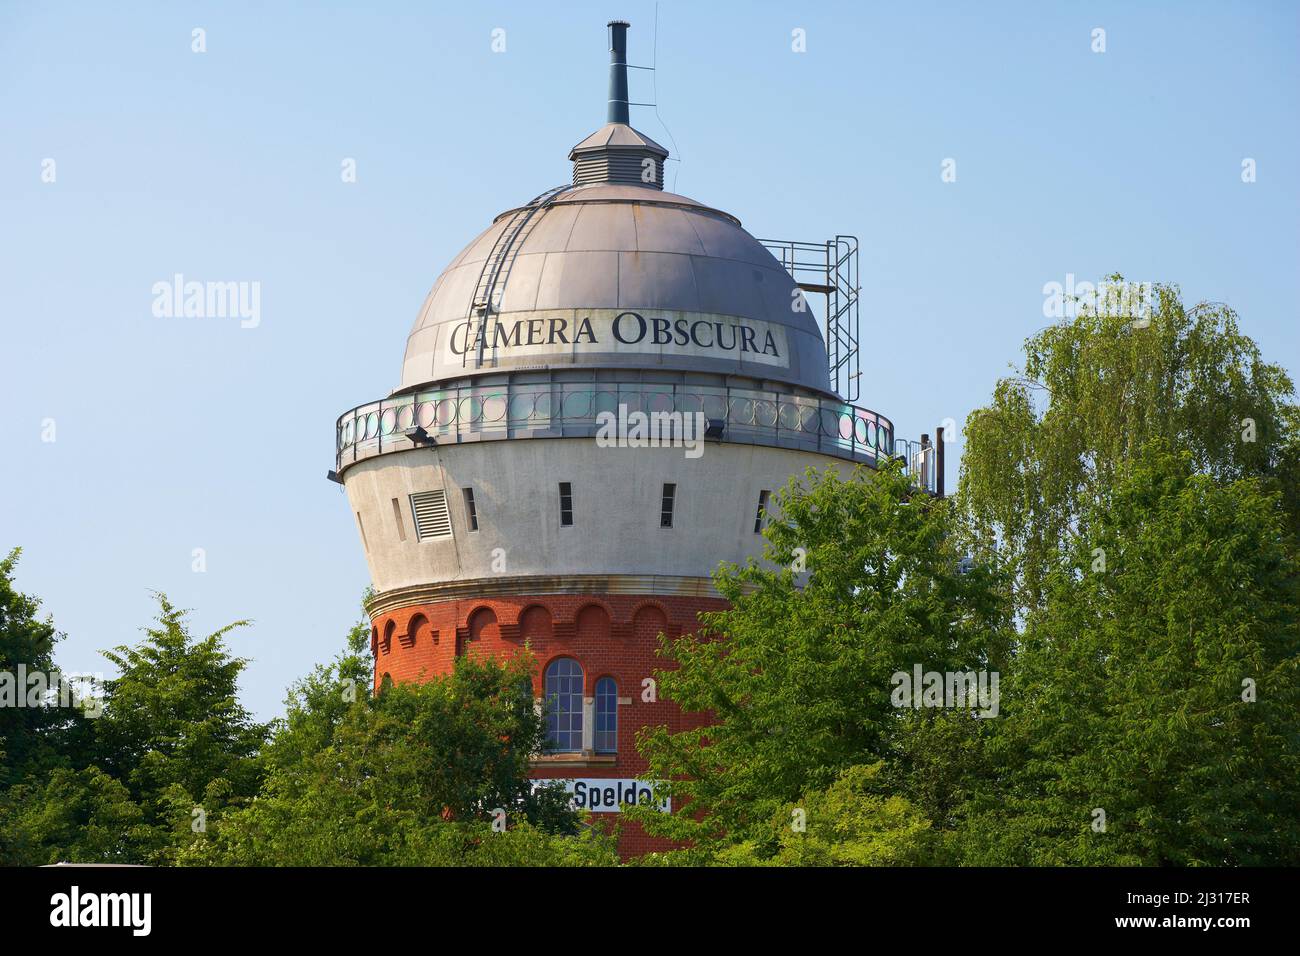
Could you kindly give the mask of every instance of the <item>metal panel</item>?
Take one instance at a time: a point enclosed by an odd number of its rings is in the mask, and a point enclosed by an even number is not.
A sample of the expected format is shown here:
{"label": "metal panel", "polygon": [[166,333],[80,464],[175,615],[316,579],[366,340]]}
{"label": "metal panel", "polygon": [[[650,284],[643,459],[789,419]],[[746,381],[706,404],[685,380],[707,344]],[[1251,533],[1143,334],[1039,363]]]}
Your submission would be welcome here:
{"label": "metal panel", "polygon": [[545,264],[540,275],[536,309],[546,309],[573,308],[577,302],[588,308],[618,308],[618,253],[614,251],[574,252],[547,255]]}
{"label": "metal panel", "polygon": [[529,236],[526,245],[521,254],[556,252],[565,250],[580,207],[572,205],[561,205],[557,202],[550,207]]}
{"label": "metal panel", "polygon": [[667,309],[694,312],[709,311],[701,306],[691,259],[688,255],[642,252],[624,252],[618,254],[618,306],[633,309]]}
{"label": "metal panel", "polygon": [[541,279],[541,274],[547,258],[546,254],[522,254],[517,257],[499,303],[499,311],[505,312],[531,310],[535,308]]}
{"label": "metal panel", "polygon": [[774,282],[778,276],[749,264],[732,260],[693,256],[692,261],[700,305],[700,311],[768,319],[787,325],[792,324],[788,315],[769,316],[759,285],[765,282]]}
{"label": "metal panel", "polygon": [[706,255],[717,258],[738,260],[770,268],[776,267],[775,259],[760,243],[746,232],[733,226],[725,220],[703,214],[691,216],[690,222],[704,246]]}
{"label": "metal panel", "polygon": [[630,204],[583,204],[580,209],[577,220],[566,244],[566,251],[575,252],[601,250],[636,250],[636,232]]}
{"label": "metal panel", "polygon": [[636,228],[637,250],[644,252],[671,252],[705,256],[706,250],[691,222],[692,214],[680,209],[643,204],[638,204],[631,207]]}
{"label": "metal panel", "polygon": [[452,268],[472,264],[481,264],[490,253],[499,235],[508,226],[508,219],[502,219],[494,223],[476,238],[453,263]]}

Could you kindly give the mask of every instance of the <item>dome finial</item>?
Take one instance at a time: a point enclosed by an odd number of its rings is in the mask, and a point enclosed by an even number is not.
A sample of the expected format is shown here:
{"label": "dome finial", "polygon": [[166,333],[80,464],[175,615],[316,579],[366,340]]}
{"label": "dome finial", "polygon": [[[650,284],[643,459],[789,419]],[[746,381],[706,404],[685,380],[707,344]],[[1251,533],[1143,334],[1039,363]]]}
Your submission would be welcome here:
{"label": "dome finial", "polygon": [[615,20],[609,22],[610,64],[607,118],[605,126],[590,135],[570,151],[569,157],[574,163],[573,185],[578,186],[600,184],[636,185],[663,190],[663,163],[668,157],[668,150],[630,126],[627,72],[627,21]]}
{"label": "dome finial", "polygon": [[607,113],[607,123],[630,124],[628,96],[627,52],[627,33],[630,23],[620,20],[613,20],[607,24],[609,31],[610,61]]}

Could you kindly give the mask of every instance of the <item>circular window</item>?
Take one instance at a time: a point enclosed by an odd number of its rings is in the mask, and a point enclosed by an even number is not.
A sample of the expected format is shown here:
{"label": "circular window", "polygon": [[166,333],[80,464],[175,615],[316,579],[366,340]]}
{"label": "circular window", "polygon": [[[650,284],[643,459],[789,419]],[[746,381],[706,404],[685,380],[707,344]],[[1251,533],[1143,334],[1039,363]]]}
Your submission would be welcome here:
{"label": "circular window", "polygon": [[475,423],[480,420],[482,413],[482,401],[474,395],[460,399],[458,406],[458,420],[463,423]]}
{"label": "circular window", "polygon": [[854,432],[853,418],[850,414],[842,412],[839,416],[838,429],[839,437],[847,442],[852,439]]}
{"label": "circular window", "polygon": [[436,423],[441,428],[449,427],[455,423],[457,418],[457,404],[456,399],[446,398],[436,402]]}
{"label": "circular window", "polygon": [[562,415],[567,420],[590,419],[594,394],[586,389],[565,394],[562,405]]}
{"label": "circular window", "polygon": [[670,392],[663,392],[658,391],[645,394],[645,405],[646,411],[650,413],[661,412],[670,412],[674,410],[674,395]]}
{"label": "circular window", "polygon": [[501,392],[484,396],[482,414],[484,422],[499,422],[505,417],[507,405],[506,398]]}
{"label": "circular window", "polygon": [[596,414],[607,413],[617,413],[618,407],[618,394],[613,391],[603,390],[595,393],[594,400]]}
{"label": "circular window", "polygon": [[513,394],[509,401],[509,417],[512,422],[520,422],[525,421],[532,415],[534,394],[530,392]]}
{"label": "circular window", "polygon": [[868,440],[867,437],[867,429],[868,423],[865,418],[859,417],[855,419],[855,438],[858,444],[866,444]]}

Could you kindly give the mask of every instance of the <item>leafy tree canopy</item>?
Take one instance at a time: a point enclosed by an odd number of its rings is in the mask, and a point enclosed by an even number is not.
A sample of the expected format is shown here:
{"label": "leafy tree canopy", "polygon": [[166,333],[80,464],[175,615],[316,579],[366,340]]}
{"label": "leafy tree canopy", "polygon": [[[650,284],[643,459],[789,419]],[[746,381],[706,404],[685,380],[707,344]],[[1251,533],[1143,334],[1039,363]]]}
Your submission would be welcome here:
{"label": "leafy tree canopy", "polygon": [[949,503],[916,493],[896,462],[875,471],[862,467],[846,479],[830,469],[792,480],[778,496],[780,518],[765,529],[766,557],[777,569],[754,562],[723,568],[716,577],[718,590],[733,603],[729,610],[702,615],[703,631],[663,644],[661,654],[676,665],[657,673],[661,693],[687,711],[706,712],[716,720],[711,726],[674,733],[664,726],[643,731],[639,745],[650,762],[650,777],[668,782],[685,811],[670,816],[633,810],[650,832],[692,842],[699,849],[755,840],[758,854],[777,852],[769,822],[802,794],[829,789],[852,766],[876,762],[892,752],[905,721],[891,701],[892,675],[921,665],[925,671],[968,671],[1000,666],[1007,652],[1007,630],[995,572],[987,568],[961,573]]}
{"label": "leafy tree canopy", "polygon": [[1150,316],[1114,315],[1084,307],[1076,319],[1040,331],[1026,342],[1023,368],[997,383],[990,404],[971,413],[967,421],[958,498],[978,548],[997,543],[1017,582],[1016,604],[1021,610],[1041,604],[1045,581],[1071,531],[1078,530],[1089,502],[1104,498],[1117,470],[1155,439],[1187,452],[1196,471],[1222,479],[1261,477],[1285,496],[1290,531],[1300,531],[1300,411],[1294,403],[1293,383],[1281,366],[1264,361],[1257,344],[1239,330],[1236,313],[1219,303],[1185,308],[1177,286],[1156,285],[1149,301]]}

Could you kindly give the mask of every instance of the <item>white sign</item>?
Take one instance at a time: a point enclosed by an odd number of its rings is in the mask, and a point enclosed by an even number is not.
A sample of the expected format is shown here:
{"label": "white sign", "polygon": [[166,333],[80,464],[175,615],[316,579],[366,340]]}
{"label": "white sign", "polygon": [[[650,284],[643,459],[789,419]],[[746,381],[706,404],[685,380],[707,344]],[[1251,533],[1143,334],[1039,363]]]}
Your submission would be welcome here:
{"label": "white sign", "polygon": [[444,342],[442,365],[463,367],[468,360],[536,360],[602,353],[632,353],[724,359],[784,368],[790,366],[785,327],[771,322],[720,315],[667,311],[640,312],[611,309],[516,312],[469,319],[451,326]]}
{"label": "white sign", "polygon": [[533,780],[535,786],[559,782],[564,784],[566,791],[572,795],[570,805],[576,809],[602,813],[619,813],[623,804],[654,805],[663,813],[671,812],[671,798],[655,798],[653,783],[632,778],[560,778]]}

